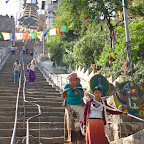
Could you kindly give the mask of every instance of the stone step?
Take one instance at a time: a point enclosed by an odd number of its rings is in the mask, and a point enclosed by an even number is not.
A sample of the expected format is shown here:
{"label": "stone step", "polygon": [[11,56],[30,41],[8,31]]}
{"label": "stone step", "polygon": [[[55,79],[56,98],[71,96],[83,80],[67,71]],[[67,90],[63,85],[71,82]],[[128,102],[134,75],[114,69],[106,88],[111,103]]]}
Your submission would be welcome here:
{"label": "stone step", "polygon": [[26,91],[46,91],[44,92],[56,91],[55,88],[50,87],[44,88],[45,87],[41,87],[37,88],[26,88]]}
{"label": "stone step", "polygon": [[[48,102],[44,101],[30,101],[33,103],[39,104],[41,106],[55,106],[57,109],[57,107],[61,107],[62,106],[62,102],[54,102],[56,101],[51,102],[47,101]],[[29,104],[27,103],[24,105],[29,106]],[[34,107],[36,106],[32,106],[30,107]],[[4,104],[3,103],[3,105],[4,105]]]}
{"label": "stone step", "polygon": [[[64,112],[42,112],[41,116],[44,116],[42,117],[47,116],[53,116],[64,117]],[[15,111],[5,112],[1,112],[0,110],[0,116],[15,116]],[[38,112],[27,112],[25,113],[26,117],[30,117],[34,115],[38,114]],[[19,112],[18,115],[24,115],[24,113],[23,112]]]}
{"label": "stone step", "polygon": [[[57,107],[55,107],[41,106],[41,111],[44,112],[64,112],[64,108],[60,107],[55,108]],[[9,107],[5,106],[4,108],[4,106],[0,106],[0,111],[5,111],[3,112],[11,111],[15,111],[15,106],[11,106]],[[29,111],[38,112],[38,108],[36,107],[27,106],[26,109],[26,111],[28,111],[31,112]],[[19,106],[19,111],[23,111],[24,110],[23,106]]]}
{"label": "stone step", "polygon": [[[64,137],[55,137],[49,138],[45,137],[41,137],[40,140],[41,143],[44,144],[64,144]],[[11,137],[0,137],[0,140],[1,144],[9,144],[11,141]],[[21,144],[23,139],[24,141],[25,137],[17,137],[16,139],[16,143],[19,143],[20,142]],[[38,144],[39,139],[40,138],[36,137],[34,138],[36,143],[34,144]],[[31,139],[30,137],[30,141],[31,143]]]}
{"label": "stone step", "polygon": [[[52,129],[54,128],[51,128],[47,129],[41,129],[40,131],[41,137],[51,137],[49,138],[54,137],[60,137],[60,136],[62,137],[64,133],[64,129],[62,128],[56,128]],[[11,137],[12,135],[13,129],[0,129],[0,137]],[[22,137],[25,136],[26,132],[26,131],[25,129],[21,129],[17,128],[16,132],[16,136],[18,137]],[[39,129],[29,129],[29,134],[35,137],[38,137],[39,133]]]}
{"label": "stone step", "polygon": [[[39,96],[35,97],[26,97],[26,100],[29,101],[40,101],[49,102],[47,101],[55,102],[59,102],[57,103],[61,102],[62,104],[63,101],[61,97],[56,97],[52,96],[48,97],[50,96],[44,97],[45,96],[37,97]],[[13,100],[16,104],[16,96],[1,96],[0,94],[0,101],[12,101],[13,103]]]}
{"label": "stone step", "polygon": [[0,116],[0,122],[13,122],[15,119],[14,115],[13,117],[11,116],[12,117],[4,116]]}
{"label": "stone step", "polygon": [[[52,116],[46,116],[42,117],[41,115],[40,120],[43,122],[64,122],[64,117]],[[30,120],[30,122],[38,122],[39,120],[40,119],[36,117],[36,118]],[[24,118],[22,117],[18,119],[20,120],[18,121],[22,122]],[[29,117],[26,117],[27,120]]]}
{"label": "stone step", "polygon": [[[43,96],[39,97],[38,96],[36,97],[26,97],[26,100],[29,101],[40,101],[49,102],[47,101],[55,102],[59,102],[57,103],[61,102],[62,104],[63,101],[61,97],[49,96],[51,97],[47,96]],[[16,104],[16,98],[18,97],[14,96],[6,96],[0,95],[0,101],[15,101]]]}
{"label": "stone step", "polygon": [[40,95],[38,96],[42,95],[46,95],[45,94],[56,96],[60,96],[60,93],[58,91],[46,92],[42,91],[44,92],[35,91],[31,92],[29,91],[24,92],[29,95],[35,95],[33,96],[37,95],[35,96]]}
{"label": "stone step", "polygon": [[[56,128],[63,128],[64,124],[63,122],[41,122],[40,125],[41,129]],[[0,123],[0,129],[12,129],[14,126],[14,122],[3,122],[5,123],[1,122]],[[29,122],[29,127],[32,129],[37,129],[39,126],[39,122]],[[17,124],[17,128],[22,128],[23,130],[24,126],[24,123],[22,122],[18,122]],[[25,126],[26,128],[26,123]]]}
{"label": "stone step", "polygon": [[[140,122],[136,121],[138,122],[124,122],[128,135],[131,135],[136,133],[139,132],[139,131],[144,129],[144,122]],[[126,135],[126,133],[124,127],[122,123],[121,124],[120,122],[119,127],[121,127],[121,137],[125,137]]]}

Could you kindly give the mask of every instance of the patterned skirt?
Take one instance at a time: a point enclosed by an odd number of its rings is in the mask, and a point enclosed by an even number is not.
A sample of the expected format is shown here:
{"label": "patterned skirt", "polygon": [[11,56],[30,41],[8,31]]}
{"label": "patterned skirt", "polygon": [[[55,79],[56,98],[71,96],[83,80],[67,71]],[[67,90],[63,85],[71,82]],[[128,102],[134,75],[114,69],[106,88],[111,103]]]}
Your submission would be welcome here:
{"label": "patterned skirt", "polygon": [[28,81],[31,82],[35,82],[36,78],[35,72],[31,70],[29,70],[29,74]]}
{"label": "patterned skirt", "polygon": [[64,140],[67,142],[81,142],[85,141],[85,137],[81,134],[80,125],[80,121],[82,120],[84,111],[84,106],[80,105],[66,105],[65,111],[64,122]]}
{"label": "patterned skirt", "polygon": [[86,129],[86,144],[107,144],[106,135],[105,137],[104,123],[102,119],[89,119],[87,120]]}

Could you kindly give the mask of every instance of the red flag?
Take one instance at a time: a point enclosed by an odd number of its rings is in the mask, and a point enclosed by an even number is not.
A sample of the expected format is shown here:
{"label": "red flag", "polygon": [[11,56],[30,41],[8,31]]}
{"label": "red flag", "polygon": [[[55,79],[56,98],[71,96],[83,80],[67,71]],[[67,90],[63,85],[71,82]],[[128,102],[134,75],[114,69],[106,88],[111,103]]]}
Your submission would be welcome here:
{"label": "red flag", "polygon": [[61,34],[61,30],[60,32],[61,28],[62,27],[57,27],[56,30],[60,37]]}
{"label": "red flag", "polygon": [[90,17],[89,16],[90,15],[85,16],[85,20],[86,20]]}
{"label": "red flag", "polygon": [[115,32],[112,33],[112,38],[115,38],[116,36]]}
{"label": "red flag", "polygon": [[29,33],[23,33],[23,38],[21,39],[25,40],[28,40],[29,38]]}

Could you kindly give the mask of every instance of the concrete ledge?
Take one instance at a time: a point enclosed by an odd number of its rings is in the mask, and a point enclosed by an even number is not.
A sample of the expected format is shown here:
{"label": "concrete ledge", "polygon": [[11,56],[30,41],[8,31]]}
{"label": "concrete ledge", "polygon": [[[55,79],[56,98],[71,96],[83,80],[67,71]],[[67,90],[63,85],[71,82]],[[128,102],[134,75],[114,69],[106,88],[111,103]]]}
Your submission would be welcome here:
{"label": "concrete ledge", "polygon": [[144,129],[134,134],[124,138],[122,138],[118,140],[112,142],[109,144],[143,144],[144,142]]}
{"label": "concrete ledge", "polygon": [[1,58],[0,61],[0,70],[1,70],[7,59],[11,53],[10,52],[9,54],[7,49],[5,49],[4,54]]}

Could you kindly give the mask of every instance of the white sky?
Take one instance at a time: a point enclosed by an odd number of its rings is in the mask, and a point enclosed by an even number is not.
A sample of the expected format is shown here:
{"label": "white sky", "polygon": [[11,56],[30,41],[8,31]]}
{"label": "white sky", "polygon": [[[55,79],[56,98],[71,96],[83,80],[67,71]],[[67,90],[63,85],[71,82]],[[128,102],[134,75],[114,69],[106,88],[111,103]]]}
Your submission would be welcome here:
{"label": "white sky", "polygon": [[[5,1],[7,0],[0,0],[0,15],[4,15],[9,14],[7,15],[12,16],[13,15],[16,19],[16,14],[18,13],[20,4],[18,3],[22,0],[9,0],[9,1],[6,5]],[[42,0],[39,0],[39,4],[40,4]]]}
{"label": "white sky", "polygon": [[0,15],[4,15],[8,14],[9,16],[14,15],[12,16],[16,17],[16,12],[18,12],[19,8],[19,0],[9,0],[9,1],[6,5],[5,0],[0,0]]}

